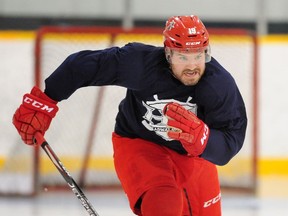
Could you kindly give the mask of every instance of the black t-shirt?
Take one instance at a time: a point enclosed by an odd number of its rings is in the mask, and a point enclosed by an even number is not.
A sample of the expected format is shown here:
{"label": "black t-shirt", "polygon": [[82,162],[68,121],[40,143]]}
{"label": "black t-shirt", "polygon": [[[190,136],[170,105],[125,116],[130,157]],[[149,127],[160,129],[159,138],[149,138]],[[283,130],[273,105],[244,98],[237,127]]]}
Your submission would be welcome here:
{"label": "black t-shirt", "polygon": [[141,138],[172,149],[181,154],[187,154],[179,141],[170,139],[167,135],[167,120],[162,111],[165,105],[170,102],[178,102],[187,109],[192,111],[210,127],[210,134],[206,148],[201,157],[219,165],[226,164],[241,148],[244,141],[247,124],[247,119],[245,107],[242,97],[232,76],[213,58],[206,66],[204,75],[195,86],[185,86],[173,76],[166,60],[163,47],[156,47],[139,43],[130,43],[123,47],[115,47],[94,51],[86,50],[70,55],[45,81],[46,86],[45,93],[57,102],[69,97],[79,88],[89,86],[100,86],[113,85],[127,88],[127,94],[120,104],[116,119],[115,132],[120,135],[133,138]]}

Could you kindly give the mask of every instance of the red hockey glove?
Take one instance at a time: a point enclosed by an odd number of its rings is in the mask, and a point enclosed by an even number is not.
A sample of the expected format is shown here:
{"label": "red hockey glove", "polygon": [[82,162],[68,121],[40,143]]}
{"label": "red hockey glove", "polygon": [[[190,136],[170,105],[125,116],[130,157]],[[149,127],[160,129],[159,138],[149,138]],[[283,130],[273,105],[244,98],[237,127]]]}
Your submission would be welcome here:
{"label": "red hockey glove", "polygon": [[178,103],[168,103],[164,108],[163,113],[168,117],[168,121],[167,125],[172,129],[167,132],[167,135],[171,138],[180,141],[183,146],[188,153],[188,155],[194,156],[198,156],[202,154],[206,146],[209,137],[210,131],[207,125],[202,121],[192,112],[187,110]]}
{"label": "red hockey glove", "polygon": [[32,89],[30,94],[26,94],[23,96],[23,100],[21,105],[16,111],[13,117],[13,123],[21,137],[24,142],[29,145],[33,145],[33,139],[35,132],[40,131],[44,135],[47,130],[48,129],[52,119],[56,114],[58,110],[57,102],[51,99],[36,86]]}

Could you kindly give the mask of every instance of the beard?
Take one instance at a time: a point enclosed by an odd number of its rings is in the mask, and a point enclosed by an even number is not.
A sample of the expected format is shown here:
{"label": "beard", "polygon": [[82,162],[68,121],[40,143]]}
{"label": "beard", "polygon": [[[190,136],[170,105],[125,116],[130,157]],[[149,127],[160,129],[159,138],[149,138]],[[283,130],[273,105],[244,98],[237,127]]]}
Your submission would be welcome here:
{"label": "beard", "polygon": [[193,86],[197,84],[201,78],[204,73],[205,72],[202,72],[200,68],[196,68],[192,70],[188,69],[186,69],[180,72],[176,73],[172,71],[173,76],[177,79],[182,83],[187,86]]}

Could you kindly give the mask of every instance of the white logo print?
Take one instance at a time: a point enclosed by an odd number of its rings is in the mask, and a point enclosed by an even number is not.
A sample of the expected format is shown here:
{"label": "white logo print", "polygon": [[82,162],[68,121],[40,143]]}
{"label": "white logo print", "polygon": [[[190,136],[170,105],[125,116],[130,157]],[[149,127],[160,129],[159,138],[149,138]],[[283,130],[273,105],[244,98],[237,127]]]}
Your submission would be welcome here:
{"label": "white logo print", "polygon": [[157,135],[168,141],[173,140],[167,136],[167,130],[168,132],[167,124],[168,120],[166,116],[163,115],[163,109],[166,105],[167,104],[172,102],[176,102],[178,103],[188,110],[196,114],[197,114],[197,106],[198,105],[188,102],[192,100],[192,97],[188,97],[186,102],[181,102],[173,99],[159,100],[157,95],[154,95],[154,101],[145,101],[147,102],[142,101],[143,106],[145,107],[147,111],[143,117],[142,125],[143,123],[144,127],[150,131],[154,131]]}
{"label": "white logo print", "polygon": [[23,100],[24,103],[31,104],[32,106],[41,110],[49,113],[53,111],[54,109],[53,107],[49,107],[49,106],[37,101],[33,99],[28,97],[29,96],[25,96],[25,98]]}
{"label": "white logo print", "polygon": [[205,123],[204,128],[204,130],[203,135],[201,139],[201,144],[204,145],[204,143],[207,138],[208,133],[209,129],[207,125]]}
{"label": "white logo print", "polygon": [[189,28],[188,30],[189,34],[196,34],[197,33],[196,28],[197,27],[192,27],[194,28]]}
{"label": "white logo print", "polygon": [[220,192],[217,196],[205,202],[204,203],[203,207],[206,208],[218,202],[218,200],[219,202],[221,198],[221,194]]}
{"label": "white logo print", "polygon": [[199,41],[195,41],[197,42],[186,42],[187,47],[188,46],[199,45],[202,43]]}
{"label": "white logo print", "polygon": [[168,24],[167,29],[168,30],[170,31],[171,30],[175,27],[175,21],[173,20]]}

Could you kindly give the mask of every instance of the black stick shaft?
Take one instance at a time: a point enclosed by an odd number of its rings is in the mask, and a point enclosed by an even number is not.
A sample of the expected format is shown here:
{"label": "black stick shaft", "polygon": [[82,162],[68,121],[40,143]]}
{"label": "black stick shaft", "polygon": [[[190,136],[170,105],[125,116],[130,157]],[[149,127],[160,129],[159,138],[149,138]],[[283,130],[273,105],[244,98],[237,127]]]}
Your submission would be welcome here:
{"label": "black stick shaft", "polygon": [[81,189],[74,180],[70,174],[64,166],[51,147],[45,139],[41,133],[36,133],[35,138],[38,145],[40,144],[42,148],[48,156],[59,172],[63,177],[73,192],[80,201],[83,206],[90,216],[99,216],[99,215],[90,203],[89,201]]}

